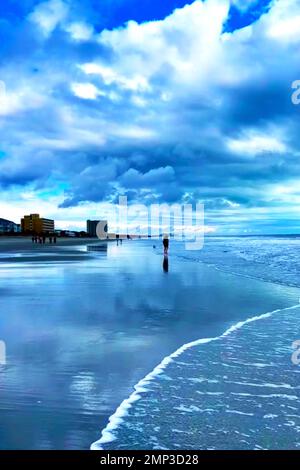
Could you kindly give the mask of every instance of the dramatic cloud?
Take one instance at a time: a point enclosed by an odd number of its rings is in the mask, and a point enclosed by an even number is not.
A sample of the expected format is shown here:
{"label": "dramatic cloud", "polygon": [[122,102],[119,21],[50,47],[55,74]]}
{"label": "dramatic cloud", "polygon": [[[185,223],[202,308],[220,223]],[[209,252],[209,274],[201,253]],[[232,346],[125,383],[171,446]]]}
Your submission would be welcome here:
{"label": "dramatic cloud", "polygon": [[[156,15],[141,23],[133,17],[125,24],[117,22],[108,29],[103,22],[104,11],[123,11],[123,0],[114,6],[107,0],[97,14],[90,0],[79,2],[56,0],[38,2],[31,0],[17,16],[4,12],[1,24],[7,47],[0,46],[0,79],[6,84],[0,96],[0,189],[6,201],[0,216],[9,218],[9,193],[15,206],[16,194],[32,194],[38,210],[46,209],[45,201],[51,201],[47,207],[48,214],[62,220],[65,226],[74,221],[78,220],[80,211],[85,219],[95,208],[95,203],[103,204],[117,201],[119,195],[127,195],[130,202],[150,203],[155,202],[205,202],[207,222],[221,231],[259,230],[272,231],[284,230],[287,217],[296,221],[299,199],[297,185],[300,179],[299,108],[292,103],[292,83],[300,77],[299,53],[300,43],[300,0],[247,1],[211,0],[173,3],[179,7],[164,18],[152,3]],[[237,10],[247,26],[234,25],[232,18]],[[27,207],[26,199],[21,198],[19,217]],[[297,230],[299,224],[295,223],[289,230]],[[265,225],[261,221],[261,213],[265,218]]]}

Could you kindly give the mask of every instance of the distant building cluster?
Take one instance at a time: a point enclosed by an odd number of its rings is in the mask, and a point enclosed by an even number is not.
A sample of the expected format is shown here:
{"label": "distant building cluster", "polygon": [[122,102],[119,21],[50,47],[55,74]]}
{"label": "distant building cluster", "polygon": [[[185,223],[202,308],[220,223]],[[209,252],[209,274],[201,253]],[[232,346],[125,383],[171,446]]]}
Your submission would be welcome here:
{"label": "distant building cluster", "polygon": [[86,220],[86,231],[55,230],[55,221],[51,219],[41,217],[39,214],[35,213],[34,214],[24,215],[20,225],[8,220],[0,218],[0,235],[7,234],[12,234],[28,235],[40,237],[47,236],[70,237],[84,237],[97,238],[97,227],[100,222],[109,239],[108,228],[108,220]]}

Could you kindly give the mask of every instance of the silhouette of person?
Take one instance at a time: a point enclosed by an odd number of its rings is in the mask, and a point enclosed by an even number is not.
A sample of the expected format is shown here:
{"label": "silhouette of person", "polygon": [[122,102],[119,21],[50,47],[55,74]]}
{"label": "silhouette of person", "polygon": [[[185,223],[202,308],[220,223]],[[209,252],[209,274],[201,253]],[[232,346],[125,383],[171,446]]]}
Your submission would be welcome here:
{"label": "silhouette of person", "polygon": [[57,238],[55,235],[53,239],[54,244],[58,243],[57,242]]}
{"label": "silhouette of person", "polygon": [[169,269],[169,261],[168,256],[165,255],[164,257],[163,264],[163,271],[166,273],[168,273]]}
{"label": "silhouette of person", "polygon": [[164,235],[163,239],[164,253],[166,255],[168,254],[169,244],[169,240],[168,235]]}

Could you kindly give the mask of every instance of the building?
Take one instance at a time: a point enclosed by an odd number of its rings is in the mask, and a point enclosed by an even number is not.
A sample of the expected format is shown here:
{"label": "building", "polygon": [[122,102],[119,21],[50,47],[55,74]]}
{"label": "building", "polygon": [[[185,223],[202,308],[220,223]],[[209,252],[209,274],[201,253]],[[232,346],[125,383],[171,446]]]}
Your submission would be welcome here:
{"label": "building", "polygon": [[21,221],[21,225],[22,233],[32,233],[36,234],[49,233],[53,233],[55,229],[55,225],[54,220],[42,218],[40,218],[39,214],[32,214],[28,215],[25,215],[23,219]]}
{"label": "building", "polygon": [[0,218],[0,234],[7,233],[19,233],[21,232],[21,228],[20,225],[8,220]]}
{"label": "building", "polygon": [[99,222],[102,222],[104,225],[104,230],[107,234],[108,230],[108,222],[105,220],[87,220],[87,232],[88,236],[93,238],[97,237],[97,226]]}

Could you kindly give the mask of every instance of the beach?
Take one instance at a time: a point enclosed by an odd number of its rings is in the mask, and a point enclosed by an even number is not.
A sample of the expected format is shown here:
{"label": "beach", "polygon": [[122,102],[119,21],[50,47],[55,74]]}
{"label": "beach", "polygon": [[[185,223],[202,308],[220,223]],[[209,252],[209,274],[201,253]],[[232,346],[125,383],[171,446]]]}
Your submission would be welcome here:
{"label": "beach", "polygon": [[[6,343],[6,365],[0,366],[0,445],[2,449],[56,449],[123,448],[188,448],[201,442],[195,438],[192,445],[189,434],[181,433],[191,427],[201,438],[202,448],[216,446],[202,409],[220,410],[215,422],[222,425],[225,435],[233,425],[229,415],[219,404],[229,404],[220,394],[229,389],[225,382],[218,380],[218,389],[204,389],[204,385],[221,374],[230,380],[230,361],[226,373],[220,371],[228,357],[228,346],[233,356],[242,345],[248,344],[249,355],[266,355],[266,340],[282,355],[279,364],[297,378],[300,370],[291,363],[292,342],[297,340],[299,289],[290,271],[285,284],[282,278],[284,270],[276,267],[276,246],[283,242],[296,257],[299,240],[255,240],[256,246],[265,246],[261,252],[270,254],[263,273],[262,261],[257,269],[249,254],[249,240],[208,240],[205,249],[197,254],[186,251],[183,243],[171,242],[168,270],[165,269],[161,241],[142,240],[102,243],[95,240],[58,240],[57,245],[33,246],[30,240],[0,240],[0,339]],[[143,384],[142,399],[129,409],[119,408],[123,401],[130,399],[139,381]],[[285,444],[289,448],[296,448],[292,424],[286,435],[283,421],[277,425],[284,437],[277,446]],[[266,315],[271,336],[259,341],[260,316]],[[248,383],[257,381],[257,368],[263,381],[264,367],[247,367]],[[263,404],[254,397],[255,405],[233,410],[243,413],[254,413]],[[289,325],[290,316],[292,328],[285,328],[281,348],[276,346],[280,338],[281,318]],[[221,336],[233,327],[240,332],[237,341],[234,333],[226,344]],[[272,440],[261,442],[248,439],[248,446],[272,447]],[[299,397],[294,380],[283,382],[290,387],[288,395]],[[121,418],[117,427],[115,416],[118,409]],[[272,258],[273,262],[272,279],[268,267]],[[294,413],[298,413],[297,400],[293,400]],[[178,420],[175,435],[172,416]],[[255,349],[251,350],[253,335],[256,339]],[[269,314],[276,311],[276,324]],[[242,384],[234,393],[244,393]],[[279,404],[291,404],[288,397]],[[223,353],[224,359],[221,365],[217,362]],[[212,350],[215,344],[219,345],[219,351]],[[259,318],[254,322],[248,322],[252,317]],[[192,342],[197,342],[191,347],[184,347]],[[256,428],[256,435],[264,431]],[[265,411],[266,416],[276,413]],[[179,349],[181,354],[172,356]],[[203,341],[214,338],[219,341]]]}

